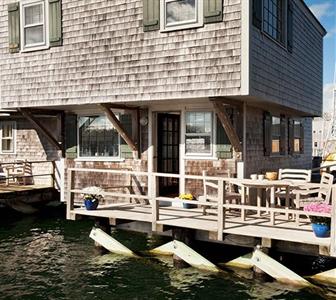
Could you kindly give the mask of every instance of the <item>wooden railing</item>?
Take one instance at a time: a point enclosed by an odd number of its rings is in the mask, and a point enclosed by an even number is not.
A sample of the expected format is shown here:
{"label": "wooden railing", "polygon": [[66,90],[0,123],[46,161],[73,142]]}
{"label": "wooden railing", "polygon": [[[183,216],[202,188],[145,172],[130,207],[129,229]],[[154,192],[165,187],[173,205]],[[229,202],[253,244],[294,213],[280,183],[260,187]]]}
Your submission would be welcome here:
{"label": "wooden railing", "polygon": [[[7,187],[10,183],[10,180],[16,181],[20,180],[24,181],[27,179],[32,179],[32,181],[37,177],[50,177],[51,187],[56,187],[56,174],[57,170],[56,165],[56,161],[52,160],[46,160],[42,161],[38,160],[31,161],[25,160],[16,160],[18,161],[6,162],[0,162],[0,167],[2,170],[2,175],[0,179],[5,181]],[[34,166],[39,164],[50,164],[51,171],[48,173],[33,173]]]}
{"label": "wooden railing", "polygon": [[[279,208],[237,204],[228,204],[224,202],[225,197],[226,185],[230,183],[230,178],[207,176],[170,174],[162,173],[156,173],[140,172],[117,170],[99,169],[69,168],[67,172],[67,185],[66,189],[67,211],[67,218],[71,220],[71,214],[74,209],[74,194],[83,194],[82,188],[73,188],[74,176],[75,172],[81,172],[104,173],[122,175],[143,176],[147,177],[148,189],[147,195],[129,194],[114,192],[102,192],[102,196],[109,196],[128,199],[135,198],[147,200],[151,206],[152,215],[151,220],[153,232],[157,230],[157,224],[160,219],[160,208],[159,201],[186,203],[195,204],[203,206],[210,206],[217,209],[217,239],[223,241],[223,231],[225,230],[226,216],[226,212],[231,209],[239,210],[243,214],[247,211],[253,211],[261,213],[265,213],[269,216],[270,220],[274,219],[275,214],[282,214],[295,216],[295,220],[300,220],[300,217],[305,216],[305,217],[316,216],[331,218],[331,234],[330,251],[331,255],[336,256],[336,185],[333,186],[332,195],[332,214],[323,213],[309,212],[288,208]],[[161,197],[157,195],[157,182],[159,177],[164,177],[193,180],[210,180],[218,183],[218,193],[217,202],[212,202],[189,200],[185,200],[166,197]]]}

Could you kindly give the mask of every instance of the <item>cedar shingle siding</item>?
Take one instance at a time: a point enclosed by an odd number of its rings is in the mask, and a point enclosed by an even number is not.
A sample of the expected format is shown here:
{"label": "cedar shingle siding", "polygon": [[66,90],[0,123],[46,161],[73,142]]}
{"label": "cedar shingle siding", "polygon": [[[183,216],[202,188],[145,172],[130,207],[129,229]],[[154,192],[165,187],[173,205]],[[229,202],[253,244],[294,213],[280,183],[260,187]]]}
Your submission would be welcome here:
{"label": "cedar shingle siding", "polygon": [[63,46],[35,52],[9,54],[8,46],[7,4],[16,2],[11,0],[2,0],[0,7],[0,54],[2,58],[1,75],[2,108],[33,106],[78,104],[123,101],[172,99],[217,96],[240,95],[240,53],[241,11],[240,0],[224,0],[223,23],[207,24],[202,28],[163,33],[159,31],[144,32],[142,18],[142,0],[66,0],[62,0],[63,34]]}
{"label": "cedar shingle siding", "polygon": [[253,26],[251,33],[251,76],[250,80],[251,86],[251,95],[261,98],[305,112],[315,115],[320,115],[322,112],[322,102],[323,42],[321,34],[303,11],[306,11],[300,1],[292,1],[293,5],[293,35],[292,52],[289,52],[262,33]]}

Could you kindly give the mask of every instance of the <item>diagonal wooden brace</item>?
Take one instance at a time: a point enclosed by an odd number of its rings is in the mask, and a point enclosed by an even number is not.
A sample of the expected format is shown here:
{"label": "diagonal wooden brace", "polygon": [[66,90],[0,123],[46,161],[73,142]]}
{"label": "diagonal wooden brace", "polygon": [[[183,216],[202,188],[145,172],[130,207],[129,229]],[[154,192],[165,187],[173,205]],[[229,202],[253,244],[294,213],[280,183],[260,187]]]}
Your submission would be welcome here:
{"label": "diagonal wooden brace", "polygon": [[214,100],[212,102],[215,109],[216,114],[222,125],[233,147],[236,152],[241,153],[242,151],[242,146],[240,142],[239,138],[232,124],[223,104],[219,101]]}
{"label": "diagonal wooden brace", "polygon": [[44,126],[33,116],[31,112],[26,109],[20,108],[18,110],[22,115],[24,117],[31,123],[36,130],[40,132],[48,139],[50,143],[54,145],[57,149],[62,151],[62,146]]}
{"label": "diagonal wooden brace", "polygon": [[138,148],[136,144],[133,140],[128,134],[116,116],[111,110],[109,104],[99,104],[99,105],[103,110],[105,112],[106,116],[120,135],[125,141],[130,148],[132,149],[133,153],[137,153],[138,152]]}

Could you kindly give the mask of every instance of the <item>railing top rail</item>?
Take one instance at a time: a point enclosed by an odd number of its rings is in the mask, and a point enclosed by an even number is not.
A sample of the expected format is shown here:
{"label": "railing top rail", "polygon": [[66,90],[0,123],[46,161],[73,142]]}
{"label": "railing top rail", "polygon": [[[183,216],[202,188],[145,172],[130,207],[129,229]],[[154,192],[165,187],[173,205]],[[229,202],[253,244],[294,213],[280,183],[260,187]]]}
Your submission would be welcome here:
{"label": "railing top rail", "polygon": [[312,169],[311,168],[312,172],[321,170],[322,169],[327,169],[331,167],[336,167],[336,163],[334,164],[333,164],[317,167]]}
{"label": "railing top rail", "polygon": [[206,179],[218,181],[229,181],[230,179],[231,178],[224,177],[212,176],[192,175],[173,174],[169,173],[165,173],[151,172],[153,173],[142,171],[130,171],[123,169],[116,170],[106,169],[101,169],[81,168],[69,168],[68,171],[87,172],[103,173],[120,174],[128,175],[149,176],[164,177],[175,178],[194,179],[201,180]]}
{"label": "railing top rail", "polygon": [[17,164],[24,163],[34,164],[43,163],[52,163],[57,161],[55,160],[46,160],[42,161],[41,159],[41,161],[37,160],[36,161],[16,160],[18,161],[6,162],[0,162],[0,164],[1,166]]}

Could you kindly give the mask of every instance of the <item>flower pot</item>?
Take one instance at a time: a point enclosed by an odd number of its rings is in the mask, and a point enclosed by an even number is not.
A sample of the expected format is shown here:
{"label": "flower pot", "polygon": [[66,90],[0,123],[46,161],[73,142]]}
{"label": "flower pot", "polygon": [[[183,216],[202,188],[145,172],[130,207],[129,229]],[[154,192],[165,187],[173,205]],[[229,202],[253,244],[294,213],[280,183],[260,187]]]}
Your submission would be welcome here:
{"label": "flower pot", "polygon": [[196,208],[197,208],[197,205],[195,204],[187,203],[183,203],[183,208],[187,209]]}
{"label": "flower pot", "polygon": [[94,200],[89,199],[85,199],[84,202],[85,206],[87,210],[96,210],[98,206],[99,202],[97,199],[92,199]]}
{"label": "flower pot", "polygon": [[325,237],[329,237],[330,235],[330,225],[326,224],[314,223],[312,223],[312,228],[314,233],[316,237],[321,237],[321,238]]}

